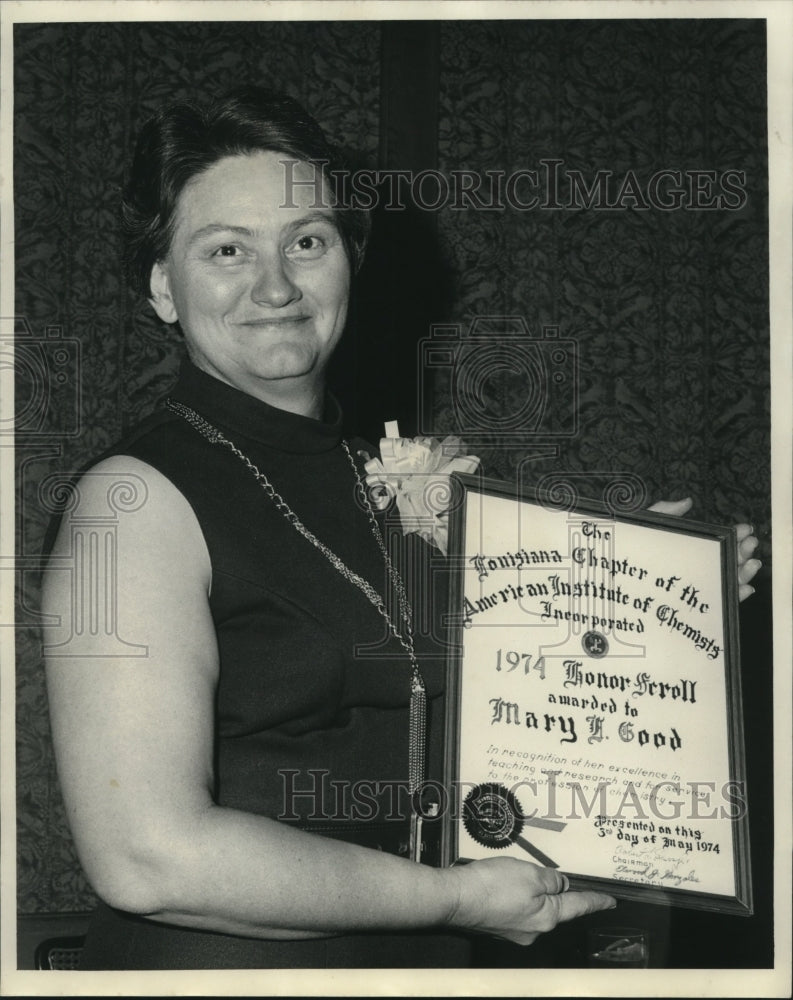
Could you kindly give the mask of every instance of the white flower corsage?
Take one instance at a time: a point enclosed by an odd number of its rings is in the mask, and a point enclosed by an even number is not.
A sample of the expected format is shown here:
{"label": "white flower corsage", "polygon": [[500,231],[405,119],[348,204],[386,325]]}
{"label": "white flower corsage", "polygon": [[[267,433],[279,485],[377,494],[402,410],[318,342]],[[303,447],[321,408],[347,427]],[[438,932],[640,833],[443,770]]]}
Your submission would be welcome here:
{"label": "white flower corsage", "polygon": [[366,482],[373,505],[382,511],[395,497],[403,531],[407,534],[415,532],[446,555],[448,543],[448,508],[451,498],[450,473],[473,473],[480,462],[477,457],[464,454],[464,446],[458,437],[449,436],[440,441],[433,438],[401,438],[396,420],[385,423],[385,436],[380,443],[381,458],[371,459],[365,463]]}

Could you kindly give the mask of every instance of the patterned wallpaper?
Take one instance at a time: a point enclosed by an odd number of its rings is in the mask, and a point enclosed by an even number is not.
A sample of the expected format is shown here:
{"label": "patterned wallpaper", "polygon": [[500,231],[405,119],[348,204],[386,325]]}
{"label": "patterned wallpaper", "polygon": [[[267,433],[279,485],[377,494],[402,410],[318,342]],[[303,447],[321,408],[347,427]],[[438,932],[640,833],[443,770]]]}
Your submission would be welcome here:
{"label": "patterned wallpaper", "polygon": [[[517,197],[526,204],[534,193],[547,200],[543,161],[558,160],[558,205],[579,204],[566,177],[577,170],[590,188],[599,171],[611,171],[611,197],[598,207],[441,213],[439,220],[442,247],[447,248],[456,280],[453,310],[464,331],[477,315],[523,315],[534,337],[550,325],[574,343],[579,365],[578,385],[566,381],[563,393],[548,389],[550,409],[536,431],[569,431],[571,403],[577,401],[579,427],[572,437],[557,437],[558,457],[531,461],[522,471],[527,480],[562,472],[581,493],[599,496],[609,481],[620,478],[652,499],[693,496],[697,518],[727,523],[747,517],[767,536],[769,522],[767,241],[764,24],[760,22],[650,21],[447,24],[442,31],[440,170],[538,170],[539,184],[518,186]],[[716,195],[726,171],[745,171],[745,204],[738,210],[696,209],[688,192],[677,210],[660,210],[652,205],[651,179],[661,170],[682,171],[683,188],[694,171],[714,171]],[[492,413],[510,422],[520,411],[526,383],[518,364],[517,374],[493,379]],[[503,477],[514,477],[524,452],[517,447],[488,454],[489,462]],[[442,416],[454,421],[449,396],[434,400]],[[710,179],[697,181],[707,196]],[[659,202],[667,182],[659,179]]]}
{"label": "patterned wallpaper", "polygon": [[[768,564],[769,493],[767,244],[764,25],[754,21],[676,21],[538,22],[451,22],[440,25],[438,168],[442,173],[544,170],[543,161],[559,160],[559,204],[567,206],[571,172],[591,187],[600,171],[611,171],[612,195],[622,190],[621,207],[437,210],[428,232],[449,290],[433,321],[458,323],[466,332],[475,317],[522,316],[533,338],[551,326],[578,360],[577,382],[562,361],[563,390],[546,380],[555,363],[549,348],[533,346],[536,380],[546,404],[537,424],[524,417],[526,371],[492,370],[483,405],[496,431],[476,446],[494,473],[533,480],[561,471],[583,493],[598,494],[616,478],[653,498],[693,495],[697,518],[728,522],[749,517],[764,541],[760,556]],[[19,907],[23,914],[86,909],[94,899],[77,865],[55,779],[39,651],[37,558],[47,519],[47,476],[82,466],[152,407],[174,376],[178,344],[125,289],[119,262],[118,196],[135,131],[145,116],[165,99],[219,90],[252,79],[290,91],[363,163],[375,166],[378,152],[380,27],[372,23],[340,23],[23,25],[15,30],[17,311],[19,351],[48,356],[66,377],[53,388],[46,411],[36,410],[36,377],[19,373],[19,549],[28,571],[20,574],[18,647]],[[738,210],[640,207],[652,178],[659,170],[691,171],[744,171],[745,199]],[[460,409],[445,371],[437,371],[420,415],[440,430],[459,424]],[[556,448],[555,454],[520,465],[536,444]],[[519,430],[509,448],[497,448],[505,426]],[[513,348],[491,322],[488,343]],[[427,328],[403,331],[411,352]],[[525,178],[514,194],[527,202],[533,190]],[[406,394],[404,404],[409,424],[417,401]],[[359,340],[374,335],[368,327],[352,331]],[[389,371],[360,374],[387,381]]]}

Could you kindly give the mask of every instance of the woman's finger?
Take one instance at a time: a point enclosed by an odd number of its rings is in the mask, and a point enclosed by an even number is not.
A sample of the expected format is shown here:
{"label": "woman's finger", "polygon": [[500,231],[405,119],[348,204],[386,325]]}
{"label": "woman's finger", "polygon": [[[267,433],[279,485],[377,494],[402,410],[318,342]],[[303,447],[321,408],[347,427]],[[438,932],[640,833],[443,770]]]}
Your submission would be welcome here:
{"label": "woman's finger", "polygon": [[571,891],[557,897],[558,907],[558,921],[563,922],[587,914],[616,907],[616,900],[612,897],[602,893],[591,891]]}
{"label": "woman's finger", "polygon": [[738,557],[739,565],[745,563],[758,547],[759,543],[759,539],[753,535],[749,535],[738,543]]}
{"label": "woman's finger", "polygon": [[739,566],[738,577],[739,584],[749,584],[761,567],[763,563],[757,559],[750,559]]}
{"label": "woman's finger", "polygon": [[745,539],[753,534],[754,529],[751,524],[743,523],[739,524],[735,525],[737,536],[737,540],[739,544]]}
{"label": "woman's finger", "polygon": [[690,510],[693,504],[693,499],[689,497],[679,501],[659,501],[649,507],[650,511],[657,512],[673,516],[683,516]]}
{"label": "woman's finger", "polygon": [[569,878],[557,869],[549,868],[539,866],[535,866],[536,876],[540,884],[539,890],[549,895],[556,895],[568,891],[569,887]]}

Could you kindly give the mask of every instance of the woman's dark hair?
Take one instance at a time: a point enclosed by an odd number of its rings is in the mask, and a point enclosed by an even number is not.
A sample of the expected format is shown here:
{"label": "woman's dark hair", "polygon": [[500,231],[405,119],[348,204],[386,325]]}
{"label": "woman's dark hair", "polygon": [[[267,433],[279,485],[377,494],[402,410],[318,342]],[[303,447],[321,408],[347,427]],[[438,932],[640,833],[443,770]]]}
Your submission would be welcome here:
{"label": "woman's dark hair", "polygon": [[176,103],[163,108],[143,125],[135,150],[130,179],[124,195],[123,216],[126,245],[126,260],[130,279],[136,290],[149,297],[152,266],[167,255],[172,239],[177,200],[188,182],[224,157],[263,151],[275,151],[320,166],[334,196],[333,206],[345,248],[354,271],[361,265],[371,224],[367,211],[343,206],[333,173],[342,169],[337,151],[328,143],[319,125],[297,102],[285,94],[256,87],[245,87],[236,89],[204,108],[190,103]]}

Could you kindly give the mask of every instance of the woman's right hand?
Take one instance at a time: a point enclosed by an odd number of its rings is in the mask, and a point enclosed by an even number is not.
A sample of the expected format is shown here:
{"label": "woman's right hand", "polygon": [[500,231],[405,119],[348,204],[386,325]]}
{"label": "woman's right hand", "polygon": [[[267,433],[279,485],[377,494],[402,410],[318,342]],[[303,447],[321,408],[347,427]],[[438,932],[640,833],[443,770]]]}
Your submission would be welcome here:
{"label": "woman's right hand", "polygon": [[448,874],[457,880],[458,897],[450,922],[451,926],[457,929],[488,934],[521,945],[530,945],[539,934],[553,929],[558,923],[589,913],[614,907],[617,902],[607,894],[591,891],[568,891],[569,883],[567,877],[555,869],[541,867],[530,862],[507,857],[476,861],[449,869]]}

